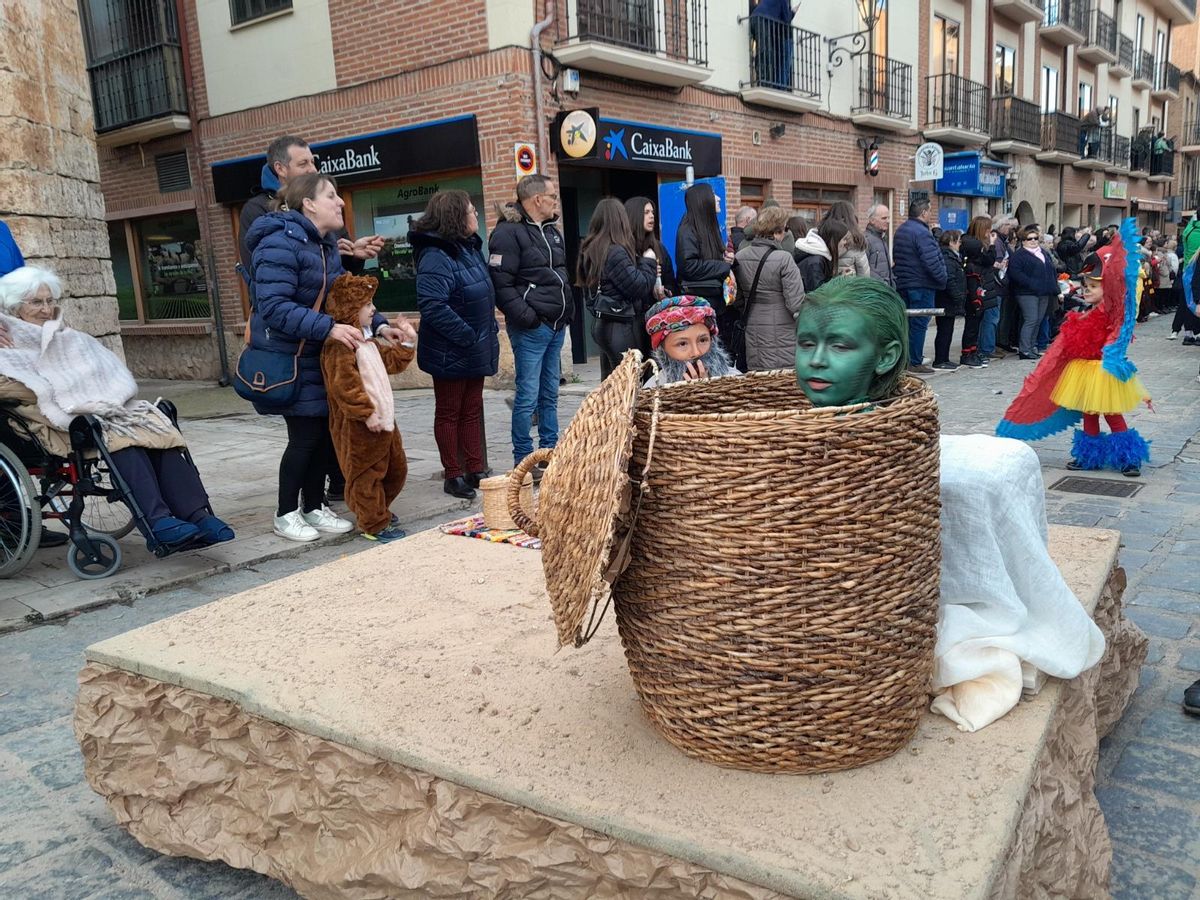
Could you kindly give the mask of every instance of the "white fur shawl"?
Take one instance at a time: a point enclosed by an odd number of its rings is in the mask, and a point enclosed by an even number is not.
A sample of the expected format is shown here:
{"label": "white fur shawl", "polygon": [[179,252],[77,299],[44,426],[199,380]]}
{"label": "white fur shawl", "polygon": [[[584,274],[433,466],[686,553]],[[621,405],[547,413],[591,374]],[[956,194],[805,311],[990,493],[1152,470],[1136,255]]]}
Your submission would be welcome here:
{"label": "white fur shawl", "polygon": [[40,327],[6,315],[0,315],[0,323],[7,329],[14,346],[10,349],[0,349],[0,374],[25,384],[36,395],[39,410],[55,427],[65,431],[75,416],[85,414],[96,415],[105,431],[128,436],[137,426],[161,433],[169,433],[172,429],[169,419],[151,403],[136,399],[137,385],[132,375],[116,356],[93,337],[83,332],[65,328],[59,318]]}

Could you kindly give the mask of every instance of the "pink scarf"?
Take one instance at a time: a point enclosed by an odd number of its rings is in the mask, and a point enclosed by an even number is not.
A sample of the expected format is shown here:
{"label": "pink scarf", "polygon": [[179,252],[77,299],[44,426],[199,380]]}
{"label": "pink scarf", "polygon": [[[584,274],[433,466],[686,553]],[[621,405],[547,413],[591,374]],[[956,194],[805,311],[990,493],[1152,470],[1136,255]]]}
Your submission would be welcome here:
{"label": "pink scarf", "polygon": [[369,340],[359,345],[356,351],[356,360],[364,388],[374,407],[374,411],[365,423],[370,431],[393,431],[395,426],[395,415],[394,400],[390,382],[378,346],[374,340]]}

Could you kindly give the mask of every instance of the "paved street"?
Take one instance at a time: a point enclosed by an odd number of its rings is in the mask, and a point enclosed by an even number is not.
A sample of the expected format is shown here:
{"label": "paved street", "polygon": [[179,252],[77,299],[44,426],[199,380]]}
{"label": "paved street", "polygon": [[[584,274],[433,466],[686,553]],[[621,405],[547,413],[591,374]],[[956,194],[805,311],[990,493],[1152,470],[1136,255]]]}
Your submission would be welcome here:
{"label": "paved street", "polygon": [[[267,898],[295,896],[278,883],[219,865],[163,857],[145,850],[116,827],[102,801],[84,784],[70,719],[82,648],[107,637],[370,546],[361,540],[321,544],[281,556],[270,553],[261,518],[268,509],[281,440],[270,422],[247,416],[188,420],[184,426],[218,505],[248,537],[265,542],[253,555],[191,567],[169,589],[155,591],[153,568],[173,563],[131,560],[145,591],[126,593],[125,601],[0,636],[0,898]],[[1119,529],[1123,538],[1121,559],[1129,574],[1128,613],[1151,637],[1151,651],[1134,704],[1103,748],[1098,790],[1115,844],[1114,895],[1123,900],[1200,900],[1200,721],[1186,718],[1178,710],[1182,688],[1200,676],[1200,530],[1200,385],[1196,380],[1200,350],[1164,340],[1169,320],[1160,317],[1141,327],[1132,353],[1155,400],[1155,411],[1135,412],[1129,419],[1152,443],[1153,462],[1144,472],[1137,497],[1122,499],[1048,490],[1051,522]],[[933,377],[946,433],[990,432],[1031,364],[1009,358],[978,371],[962,370]],[[413,465],[412,481],[395,508],[415,528],[462,512],[441,499],[431,432],[432,392],[416,391],[397,395],[399,419]],[[489,446],[497,469],[507,461],[507,412],[502,391],[486,395]],[[1049,488],[1065,475],[1069,434],[1036,444]],[[564,422],[596,375],[586,367],[564,397]],[[0,596],[20,604],[35,591],[32,581]],[[63,561],[49,557],[39,570],[48,581]],[[41,588],[67,590],[65,580]]]}

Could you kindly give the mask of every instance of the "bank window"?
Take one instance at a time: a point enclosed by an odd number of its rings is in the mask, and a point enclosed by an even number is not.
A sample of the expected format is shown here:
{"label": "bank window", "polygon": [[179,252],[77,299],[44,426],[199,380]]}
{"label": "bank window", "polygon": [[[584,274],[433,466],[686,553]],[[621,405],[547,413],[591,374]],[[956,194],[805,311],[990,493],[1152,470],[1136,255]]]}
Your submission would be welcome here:
{"label": "bank window", "polygon": [[292,9],[292,0],[230,0],[231,25],[239,25],[274,13]]}
{"label": "bank window", "polygon": [[1010,95],[1015,93],[1015,49],[998,43],[995,45],[994,64],[994,74],[993,78],[996,95]]}
{"label": "bank window", "polygon": [[117,288],[119,315],[123,321],[142,322],[188,319],[206,319],[211,317],[211,307],[207,291],[205,254],[196,217],[193,212],[109,224],[110,251]]}
{"label": "bank window", "polygon": [[1059,88],[1058,83],[1058,68],[1043,65],[1042,69],[1041,92],[1041,112],[1046,113],[1056,112],[1059,108],[1058,101]]}
{"label": "bank window", "polygon": [[1078,109],[1078,113],[1081,118],[1093,109],[1093,86],[1089,83],[1079,82]]}
{"label": "bank window", "polygon": [[959,41],[960,27],[959,23],[940,15],[934,15],[933,56],[931,70],[933,74],[958,74],[959,66]]}
{"label": "bank window", "polygon": [[[438,191],[455,189],[467,191],[477,210],[484,210],[482,181],[478,175],[408,181],[389,186],[359,189],[342,194],[351,210],[355,237],[378,235],[385,239],[384,247],[376,259],[366,261],[364,273],[378,277],[381,284],[374,298],[377,309],[385,312],[416,312],[415,261],[408,235],[412,226],[422,215],[430,198]],[[483,214],[479,218],[480,237],[487,241]]]}
{"label": "bank window", "polygon": [[766,190],[769,182],[763,180],[743,178],[740,183],[741,199],[741,204],[759,209],[762,205],[766,198]]}
{"label": "bank window", "polygon": [[852,188],[846,187],[809,184],[794,182],[792,192],[792,205],[798,214],[808,220],[810,225],[816,225],[835,202],[843,200],[854,203],[854,193]]}

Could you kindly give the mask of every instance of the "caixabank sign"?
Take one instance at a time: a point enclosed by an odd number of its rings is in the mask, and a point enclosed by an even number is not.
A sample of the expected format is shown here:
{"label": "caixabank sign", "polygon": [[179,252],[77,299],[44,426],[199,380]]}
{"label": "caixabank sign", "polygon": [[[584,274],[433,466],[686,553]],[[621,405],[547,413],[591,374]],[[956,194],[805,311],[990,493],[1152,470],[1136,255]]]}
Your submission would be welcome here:
{"label": "caixabank sign", "polygon": [[[310,145],[319,170],[336,178],[339,184],[354,184],[404,178],[423,174],[479,167],[480,155],[475,116],[468,115]],[[244,201],[259,188],[266,155],[262,155],[213,163],[212,170],[215,197],[219,203],[236,203]]]}
{"label": "caixabank sign", "polygon": [[[686,168],[692,165],[696,177],[714,176],[721,173],[722,138],[720,134],[677,129],[644,123],[598,117],[593,110],[575,110],[559,115],[551,129],[552,145],[560,163],[628,169],[638,169],[677,174],[682,177]],[[581,153],[576,149],[585,145],[587,150]],[[577,138],[575,142],[567,143],[570,137]]]}

